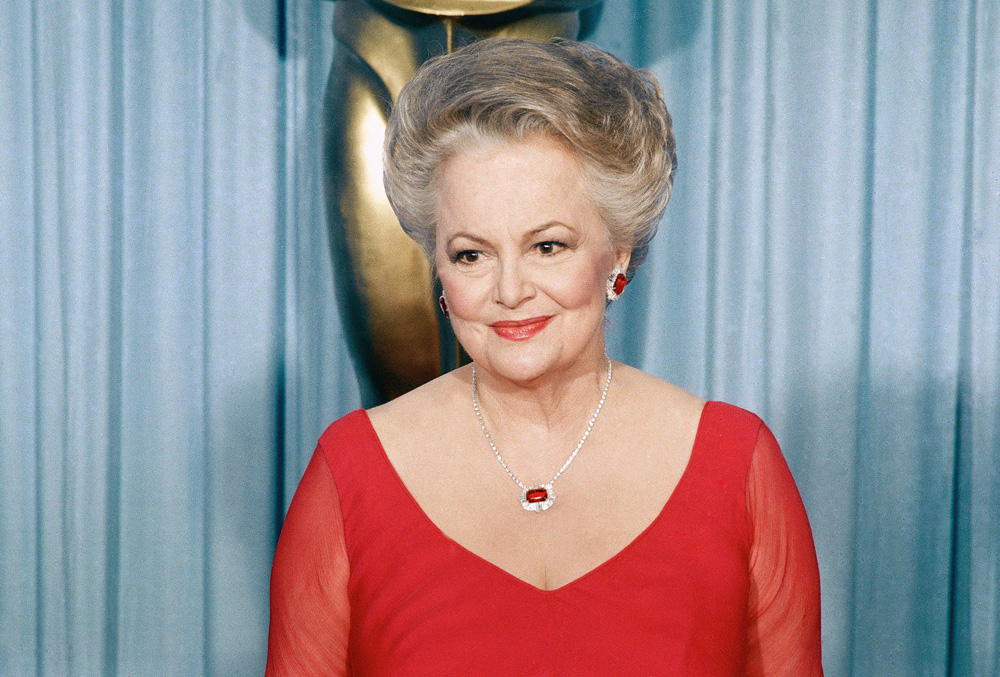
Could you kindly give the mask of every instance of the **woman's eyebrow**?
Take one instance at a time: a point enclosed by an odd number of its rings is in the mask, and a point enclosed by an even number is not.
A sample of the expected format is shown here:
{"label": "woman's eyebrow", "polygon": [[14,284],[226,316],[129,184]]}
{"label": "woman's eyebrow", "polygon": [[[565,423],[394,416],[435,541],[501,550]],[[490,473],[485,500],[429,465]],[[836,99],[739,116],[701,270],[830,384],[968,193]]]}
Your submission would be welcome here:
{"label": "woman's eyebrow", "polygon": [[562,222],[553,220],[539,226],[531,230],[525,234],[525,239],[529,239],[549,229],[556,227],[562,227],[571,229],[569,226]]}
{"label": "woman's eyebrow", "polygon": [[447,239],[447,245],[450,246],[456,239],[463,238],[467,239],[479,244],[488,244],[487,240],[479,236],[463,232],[459,232],[454,234]]}
{"label": "woman's eyebrow", "polygon": [[[549,229],[556,227],[562,227],[573,230],[571,227],[562,222],[553,220],[531,229],[525,233],[522,240],[527,240],[533,238]],[[450,246],[456,239],[464,238],[481,245],[485,245],[489,244],[489,240],[480,236],[461,231],[450,236],[446,241],[446,246]]]}

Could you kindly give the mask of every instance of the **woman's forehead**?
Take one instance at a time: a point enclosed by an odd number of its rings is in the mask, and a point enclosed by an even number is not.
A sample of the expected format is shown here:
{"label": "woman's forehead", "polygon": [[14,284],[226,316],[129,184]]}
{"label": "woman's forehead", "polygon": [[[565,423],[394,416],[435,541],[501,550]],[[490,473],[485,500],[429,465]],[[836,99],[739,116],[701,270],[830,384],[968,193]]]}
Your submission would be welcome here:
{"label": "woman's forehead", "polygon": [[603,222],[588,196],[576,159],[559,143],[534,141],[497,145],[486,151],[481,150],[454,156],[442,169],[438,186],[437,238],[443,245],[460,234],[487,240],[502,238],[522,239],[544,229],[560,227],[586,232],[604,230]]}

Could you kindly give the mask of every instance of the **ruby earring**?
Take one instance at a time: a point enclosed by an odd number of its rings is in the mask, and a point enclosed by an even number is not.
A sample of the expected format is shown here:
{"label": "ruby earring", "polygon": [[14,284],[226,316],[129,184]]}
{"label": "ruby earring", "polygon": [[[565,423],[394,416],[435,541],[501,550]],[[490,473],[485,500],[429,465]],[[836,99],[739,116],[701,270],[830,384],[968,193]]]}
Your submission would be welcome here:
{"label": "ruby earring", "polygon": [[619,298],[628,282],[625,269],[619,266],[612,271],[607,280],[606,292],[608,301],[613,301]]}
{"label": "ruby earring", "polygon": [[450,318],[450,315],[448,309],[446,300],[443,294],[438,299],[440,307],[443,313],[446,318]]}

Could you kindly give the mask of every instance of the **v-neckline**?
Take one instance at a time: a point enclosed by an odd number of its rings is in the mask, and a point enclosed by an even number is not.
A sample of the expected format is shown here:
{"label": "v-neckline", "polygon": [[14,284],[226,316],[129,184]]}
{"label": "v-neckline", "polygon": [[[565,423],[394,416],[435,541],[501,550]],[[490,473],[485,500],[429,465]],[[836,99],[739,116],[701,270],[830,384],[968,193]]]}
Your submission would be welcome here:
{"label": "v-neckline", "polygon": [[392,463],[365,409],[360,409],[369,433],[373,439],[383,461],[405,497],[418,514],[420,519],[448,543],[452,545],[465,556],[488,567],[521,586],[543,595],[551,595],[563,592],[604,570],[636,548],[641,541],[663,521],[668,510],[680,490],[691,482],[692,467],[701,455],[699,451],[702,444],[702,435],[709,407],[713,401],[706,401],[700,413],[693,443],[684,470],[664,504],[650,523],[624,546],[616,552],[579,576],[555,588],[547,589],[539,587],[519,577],[495,563],[471,550],[446,534],[429,516],[410,491]]}

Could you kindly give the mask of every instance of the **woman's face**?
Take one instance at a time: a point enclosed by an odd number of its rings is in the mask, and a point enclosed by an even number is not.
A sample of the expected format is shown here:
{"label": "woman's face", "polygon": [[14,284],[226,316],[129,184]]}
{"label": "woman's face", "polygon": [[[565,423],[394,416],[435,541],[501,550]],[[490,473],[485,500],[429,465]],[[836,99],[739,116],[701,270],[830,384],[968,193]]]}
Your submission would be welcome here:
{"label": "woman's face", "polygon": [[604,342],[603,332],[606,280],[616,264],[627,268],[628,252],[615,252],[603,221],[585,191],[582,173],[576,159],[559,141],[538,135],[522,142],[501,143],[450,157],[441,168],[439,178],[439,208],[435,260],[456,336],[471,357],[492,374],[518,382],[528,382],[564,370],[590,369],[603,362]]}

